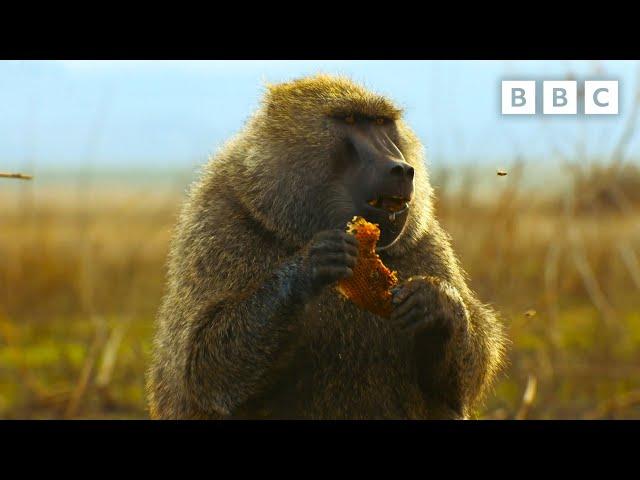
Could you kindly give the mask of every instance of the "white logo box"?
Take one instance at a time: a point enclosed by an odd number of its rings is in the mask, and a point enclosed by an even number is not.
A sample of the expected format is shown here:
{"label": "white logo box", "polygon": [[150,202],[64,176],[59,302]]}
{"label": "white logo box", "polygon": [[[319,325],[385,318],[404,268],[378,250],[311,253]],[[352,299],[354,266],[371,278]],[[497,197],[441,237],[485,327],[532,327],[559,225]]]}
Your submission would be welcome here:
{"label": "white logo box", "polygon": [[[542,114],[549,115],[578,115],[578,81],[566,80],[568,81],[542,81]],[[536,115],[536,80],[504,80],[501,87],[502,115]],[[613,115],[618,114],[618,80],[586,80],[584,84],[584,115]]]}

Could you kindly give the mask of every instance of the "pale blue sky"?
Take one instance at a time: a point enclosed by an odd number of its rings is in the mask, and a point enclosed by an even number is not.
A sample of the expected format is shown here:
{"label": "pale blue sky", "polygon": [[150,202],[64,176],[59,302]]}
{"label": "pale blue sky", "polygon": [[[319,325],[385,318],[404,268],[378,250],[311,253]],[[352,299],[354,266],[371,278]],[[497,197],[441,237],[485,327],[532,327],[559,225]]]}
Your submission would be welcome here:
{"label": "pale blue sky", "polygon": [[[573,152],[578,141],[584,140],[586,157],[609,153],[616,142],[628,115],[636,86],[637,62],[535,61],[27,61],[0,61],[0,170],[45,169],[56,167],[75,170],[85,168],[126,167],[189,168],[204,161],[229,136],[238,130],[257,104],[265,81],[275,82],[317,72],[348,74],[375,90],[390,96],[405,108],[408,120],[427,148],[427,154],[433,164],[494,162],[520,155],[545,163],[556,161],[554,151]],[[579,79],[618,79],[620,83],[620,116],[570,116],[542,117],[501,116],[500,111],[500,81],[504,79],[563,79],[570,71]],[[636,134],[630,144],[631,154],[640,153],[640,142]]]}

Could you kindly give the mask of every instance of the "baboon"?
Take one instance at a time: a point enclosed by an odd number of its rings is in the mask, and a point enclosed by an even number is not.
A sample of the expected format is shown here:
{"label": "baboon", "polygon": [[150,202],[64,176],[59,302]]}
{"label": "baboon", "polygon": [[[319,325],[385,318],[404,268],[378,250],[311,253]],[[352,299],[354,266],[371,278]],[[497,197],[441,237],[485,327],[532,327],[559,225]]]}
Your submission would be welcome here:
{"label": "baboon", "polygon": [[[172,419],[261,419],[274,418],[313,419],[467,419],[499,369],[503,355],[504,331],[494,312],[479,301],[468,287],[447,235],[433,216],[432,192],[420,142],[403,120],[401,109],[387,99],[344,77],[318,75],[268,86],[261,105],[241,131],[207,162],[199,179],[191,187],[176,228],[169,256],[167,289],[158,317],[152,362],[147,381],[151,418]],[[397,272],[401,282],[394,292],[392,317],[385,319],[364,311],[336,293],[335,281],[350,276],[358,255],[356,238],[345,232],[345,225],[357,214],[380,226],[379,254],[386,265]]]}

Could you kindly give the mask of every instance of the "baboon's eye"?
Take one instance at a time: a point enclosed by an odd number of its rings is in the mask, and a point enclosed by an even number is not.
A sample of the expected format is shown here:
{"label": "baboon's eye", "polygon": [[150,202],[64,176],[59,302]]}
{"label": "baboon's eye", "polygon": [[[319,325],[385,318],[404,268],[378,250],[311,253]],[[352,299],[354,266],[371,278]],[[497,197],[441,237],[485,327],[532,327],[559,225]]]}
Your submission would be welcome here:
{"label": "baboon's eye", "polygon": [[386,119],[383,117],[377,117],[375,120],[376,125],[384,125],[386,123]]}
{"label": "baboon's eye", "polygon": [[347,115],[344,119],[344,120],[347,124],[351,124],[351,125],[355,123],[355,119],[354,115],[350,114],[352,115]]}

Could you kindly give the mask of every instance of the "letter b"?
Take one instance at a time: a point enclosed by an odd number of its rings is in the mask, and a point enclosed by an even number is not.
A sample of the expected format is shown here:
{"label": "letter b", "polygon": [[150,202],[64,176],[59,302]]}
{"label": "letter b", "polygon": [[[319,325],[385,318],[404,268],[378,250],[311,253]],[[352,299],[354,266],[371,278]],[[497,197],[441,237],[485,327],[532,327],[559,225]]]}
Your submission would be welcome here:
{"label": "letter b", "polygon": [[565,89],[561,88],[554,88],[553,91],[553,106],[556,107],[561,107],[567,105],[568,101],[566,97],[567,96],[567,92]]}
{"label": "letter b", "polygon": [[526,103],[525,93],[526,93],[524,89],[520,88],[513,88],[512,91],[512,101],[511,106],[514,107],[520,107],[525,105]]}
{"label": "letter b", "polygon": [[577,114],[577,81],[543,81],[543,114],[550,114],[573,115]]}
{"label": "letter b", "polygon": [[507,115],[530,115],[535,114],[535,81],[502,81],[501,89],[502,107],[502,114]]}

